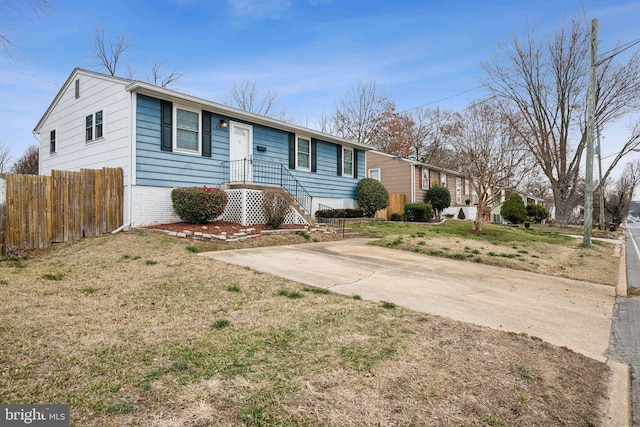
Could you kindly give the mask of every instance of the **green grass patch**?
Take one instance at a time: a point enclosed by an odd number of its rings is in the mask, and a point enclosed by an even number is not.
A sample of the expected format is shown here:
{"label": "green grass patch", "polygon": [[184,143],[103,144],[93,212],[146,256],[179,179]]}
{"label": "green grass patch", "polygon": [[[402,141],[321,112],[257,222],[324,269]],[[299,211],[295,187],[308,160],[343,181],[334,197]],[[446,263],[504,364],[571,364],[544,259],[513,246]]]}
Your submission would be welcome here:
{"label": "green grass patch", "polygon": [[42,276],[42,277],[47,280],[54,281],[60,281],[64,278],[64,274],[62,273],[57,273],[53,274],[51,273],[47,273]]}
{"label": "green grass patch", "polygon": [[311,240],[311,237],[307,232],[303,231],[297,231],[296,234],[303,237],[306,240]]}
{"label": "green grass patch", "polygon": [[392,302],[385,301],[381,301],[381,307],[387,309],[394,309],[398,306]]}
{"label": "green grass patch", "polygon": [[195,253],[199,253],[200,251],[199,247],[192,245],[188,246],[187,245],[186,249],[188,252]]}
{"label": "green grass patch", "polygon": [[221,329],[230,326],[231,322],[227,319],[217,319],[211,323],[211,327],[215,329]]}
{"label": "green grass patch", "polygon": [[146,260],[145,263],[146,265],[150,266],[158,264],[158,262],[154,260]]}
{"label": "green grass patch", "polygon": [[318,294],[329,294],[330,292],[328,289],[311,287],[307,287],[303,288],[303,291]]}
{"label": "green grass patch", "polygon": [[502,420],[498,418],[488,415],[483,415],[479,417],[479,421],[493,427],[504,427],[506,423]]}
{"label": "green grass patch", "polygon": [[301,293],[297,291],[292,291],[285,289],[280,289],[277,293],[278,296],[284,296],[291,299],[299,299],[304,297],[305,296]]}
{"label": "green grass patch", "polygon": [[237,293],[241,292],[241,291],[240,287],[236,284],[232,284],[228,286],[227,287],[227,291],[231,292],[235,292]]}

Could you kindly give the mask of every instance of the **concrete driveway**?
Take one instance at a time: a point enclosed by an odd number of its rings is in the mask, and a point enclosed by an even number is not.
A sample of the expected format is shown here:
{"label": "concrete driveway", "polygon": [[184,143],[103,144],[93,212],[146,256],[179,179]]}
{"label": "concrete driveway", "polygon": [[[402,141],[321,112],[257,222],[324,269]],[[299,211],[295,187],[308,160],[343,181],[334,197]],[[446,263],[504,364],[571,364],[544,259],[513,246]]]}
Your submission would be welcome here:
{"label": "concrete driveway", "polygon": [[607,361],[603,355],[609,344],[611,321],[615,299],[615,287],[600,285],[466,262],[454,261],[396,250],[367,245],[368,239],[354,239],[343,241],[213,252],[200,255],[269,273],[308,285],[330,289],[337,293],[348,295],[358,294],[364,299],[376,301],[390,301],[407,308],[502,330],[532,335],[558,346],[564,346],[600,361]]}

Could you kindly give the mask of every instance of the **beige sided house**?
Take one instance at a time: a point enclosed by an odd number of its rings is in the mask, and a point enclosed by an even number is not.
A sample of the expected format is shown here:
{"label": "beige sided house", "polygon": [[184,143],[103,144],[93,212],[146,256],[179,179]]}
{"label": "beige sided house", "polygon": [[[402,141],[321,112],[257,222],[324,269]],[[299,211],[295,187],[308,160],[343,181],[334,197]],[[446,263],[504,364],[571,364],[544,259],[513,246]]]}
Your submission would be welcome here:
{"label": "beige sided house", "polygon": [[[424,202],[427,189],[438,184],[446,185],[451,195],[451,206],[443,211],[443,215],[453,215],[457,217],[462,207],[466,219],[471,220],[475,219],[477,197],[470,184],[469,180],[460,173],[424,163],[373,150],[366,153],[367,177],[380,181],[390,193],[404,194],[406,203],[413,203]],[[469,199],[469,206],[465,203]]]}

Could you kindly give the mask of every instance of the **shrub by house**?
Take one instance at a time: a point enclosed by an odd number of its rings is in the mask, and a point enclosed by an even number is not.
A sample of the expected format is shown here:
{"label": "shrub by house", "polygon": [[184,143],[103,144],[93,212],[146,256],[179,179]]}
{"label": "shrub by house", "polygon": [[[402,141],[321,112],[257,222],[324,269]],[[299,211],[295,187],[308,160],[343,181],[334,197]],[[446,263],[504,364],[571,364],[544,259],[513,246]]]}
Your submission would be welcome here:
{"label": "shrub by house", "polygon": [[227,202],[227,196],[225,192],[217,188],[199,187],[186,187],[172,189],[171,196],[174,212],[185,223],[203,224],[212,222],[223,213]]}
{"label": "shrub by house", "polygon": [[389,195],[387,190],[381,182],[371,178],[365,178],[360,180],[356,188],[356,199],[360,207],[363,211],[365,217],[373,217],[376,211],[386,208],[389,204]]}

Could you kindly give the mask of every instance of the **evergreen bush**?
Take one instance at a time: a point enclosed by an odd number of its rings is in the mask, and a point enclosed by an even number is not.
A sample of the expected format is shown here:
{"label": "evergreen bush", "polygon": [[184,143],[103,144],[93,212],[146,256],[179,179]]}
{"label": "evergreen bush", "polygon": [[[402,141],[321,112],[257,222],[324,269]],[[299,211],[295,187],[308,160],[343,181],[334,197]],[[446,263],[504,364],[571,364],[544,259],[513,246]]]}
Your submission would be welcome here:
{"label": "evergreen bush", "polygon": [[521,197],[517,194],[513,194],[504,202],[501,208],[500,212],[503,218],[512,223],[516,224],[524,222],[527,218],[527,212],[523,201]]}
{"label": "evergreen bush", "polygon": [[441,211],[449,207],[451,202],[451,198],[449,190],[445,186],[441,185],[435,185],[426,191],[425,198],[425,202],[430,203],[431,205],[436,211],[438,218]]}
{"label": "evergreen bush", "polygon": [[540,223],[548,217],[549,213],[547,209],[543,205],[538,203],[539,204],[531,204],[526,206],[526,211],[528,216],[532,218],[532,221],[536,223]]}
{"label": "evergreen bush", "polygon": [[192,187],[176,188],[172,190],[171,195],[172,203],[175,214],[185,223],[201,224],[210,223],[223,213],[227,202],[227,196],[224,191],[216,188],[210,188],[206,187]]}
{"label": "evergreen bush", "polygon": [[373,217],[376,211],[386,208],[389,204],[389,195],[387,189],[377,180],[370,178],[364,178],[358,182],[356,189],[356,198],[360,207],[363,211],[365,217]]}
{"label": "evergreen bush", "polygon": [[412,222],[428,222],[432,220],[433,216],[433,209],[431,205],[427,203],[409,203],[405,205],[405,213],[404,215],[405,221]]}

